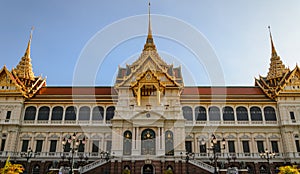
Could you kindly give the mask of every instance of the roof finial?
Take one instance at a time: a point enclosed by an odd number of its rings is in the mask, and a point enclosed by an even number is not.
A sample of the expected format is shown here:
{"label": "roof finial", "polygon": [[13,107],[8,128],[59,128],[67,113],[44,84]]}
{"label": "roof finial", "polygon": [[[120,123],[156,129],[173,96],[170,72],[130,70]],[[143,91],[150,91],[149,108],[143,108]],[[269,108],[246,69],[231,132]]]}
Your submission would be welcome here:
{"label": "roof finial", "polygon": [[152,35],[151,22],[151,7],[150,0],[149,0],[148,7],[148,34],[147,38],[146,43],[144,46],[144,50],[155,49],[155,47]]}
{"label": "roof finial", "polygon": [[272,27],[268,26],[270,36],[271,44],[272,53],[272,57],[276,57],[277,55],[277,54],[273,41],[272,37],[271,28]]}
{"label": "roof finial", "polygon": [[31,45],[32,35],[34,28],[35,27],[32,27],[30,32],[30,36],[27,47],[25,52],[24,57],[30,57],[30,49]]}
{"label": "roof finial", "polygon": [[150,0],[149,0],[148,9],[148,20],[149,24],[148,25],[148,37],[151,37],[152,38],[151,21],[151,5]]}

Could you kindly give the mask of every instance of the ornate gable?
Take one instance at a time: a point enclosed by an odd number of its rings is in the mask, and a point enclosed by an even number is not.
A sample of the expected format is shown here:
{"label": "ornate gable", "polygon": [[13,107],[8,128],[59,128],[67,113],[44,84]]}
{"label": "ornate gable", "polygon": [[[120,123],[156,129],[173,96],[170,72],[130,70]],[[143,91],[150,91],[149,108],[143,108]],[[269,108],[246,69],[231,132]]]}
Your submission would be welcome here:
{"label": "ornate gable", "polygon": [[15,92],[13,93],[17,92],[21,92],[21,88],[18,84],[16,80],[11,73],[7,70],[6,66],[4,66],[0,71],[0,92],[6,92],[4,93]]}
{"label": "ornate gable", "polygon": [[300,70],[298,66],[297,66],[293,69],[295,70],[292,70],[284,81],[283,86],[283,92],[287,92],[292,93],[296,92],[299,93],[300,91]]}
{"label": "ornate gable", "polygon": [[135,97],[137,106],[146,106],[151,105],[156,106],[160,106],[161,102],[161,98],[165,95],[167,90],[173,94],[181,92],[184,86],[182,78],[181,68],[179,67],[174,68],[173,65],[168,65],[159,55],[155,46],[152,34],[150,19],[150,3],[149,6],[149,25],[147,38],[142,52],[138,59],[130,65],[126,65],[126,67],[119,67],[115,85],[116,90],[122,95],[119,97],[120,101],[126,101],[127,99],[121,97],[125,96]]}

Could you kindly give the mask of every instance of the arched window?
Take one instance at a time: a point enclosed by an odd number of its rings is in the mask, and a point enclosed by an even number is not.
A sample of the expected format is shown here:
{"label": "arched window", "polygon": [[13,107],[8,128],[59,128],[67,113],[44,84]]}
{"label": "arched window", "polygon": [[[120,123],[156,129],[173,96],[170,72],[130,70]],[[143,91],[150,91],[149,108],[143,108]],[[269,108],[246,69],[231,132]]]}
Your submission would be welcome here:
{"label": "arched window", "polygon": [[268,121],[277,121],[275,110],[273,107],[267,106],[269,107],[265,107],[264,110],[265,120]]}
{"label": "arched window", "polygon": [[39,108],[38,115],[38,120],[48,120],[49,118],[49,116],[50,108],[46,106],[42,106],[44,107]]}
{"label": "arched window", "polygon": [[188,106],[184,106],[183,108],[182,106],[183,116],[186,120],[188,120],[192,121],[193,119],[192,108]]}
{"label": "arched window", "polygon": [[151,129],[144,129],[146,130],[142,131],[141,138],[142,142],[141,143],[141,154],[144,155],[155,155],[156,153],[156,149],[155,132]]}
{"label": "arched window", "polygon": [[207,121],[207,115],[206,108],[202,106],[199,106],[195,108],[195,112],[196,120],[199,121]]}
{"label": "arched window", "polygon": [[226,121],[234,121],[234,112],[232,107],[226,106],[223,108],[223,120]]}
{"label": "arched window", "polygon": [[82,107],[81,107],[79,111],[79,120],[89,120],[90,118],[90,108],[86,106]]}
{"label": "arched window", "polygon": [[209,106],[209,120],[212,121],[220,121],[220,109],[219,108],[215,106],[211,106],[210,108]]}
{"label": "arched window", "polygon": [[254,121],[262,121],[262,112],[260,108],[255,106],[253,107],[251,107],[250,110],[251,120]]}
{"label": "arched window", "polygon": [[167,132],[166,130],[165,137],[165,155],[168,156],[173,156],[174,154],[174,147],[173,136],[173,132],[169,130]]}
{"label": "arched window", "polygon": [[104,112],[104,111],[103,107],[99,106],[97,106],[93,108],[92,119],[93,120],[103,120]]}
{"label": "arched window", "polygon": [[63,114],[63,108],[59,106],[57,106],[52,109],[52,113],[51,120],[62,120]]}
{"label": "arched window", "polygon": [[76,108],[74,106],[70,106],[68,107],[67,108],[65,114],[65,120],[76,120]]}
{"label": "arched window", "polygon": [[25,113],[24,120],[35,120],[36,111],[36,107],[32,106],[26,108]]}
{"label": "arched window", "polygon": [[132,145],[132,135],[131,131],[128,130],[124,132],[123,139],[123,155],[131,155]]}
{"label": "arched window", "polygon": [[242,106],[236,108],[237,120],[240,121],[248,121],[249,120],[248,117],[248,113],[247,108],[246,108]]}
{"label": "arched window", "polygon": [[106,110],[106,120],[110,120],[113,119],[115,112],[115,107],[113,106],[109,106]]}

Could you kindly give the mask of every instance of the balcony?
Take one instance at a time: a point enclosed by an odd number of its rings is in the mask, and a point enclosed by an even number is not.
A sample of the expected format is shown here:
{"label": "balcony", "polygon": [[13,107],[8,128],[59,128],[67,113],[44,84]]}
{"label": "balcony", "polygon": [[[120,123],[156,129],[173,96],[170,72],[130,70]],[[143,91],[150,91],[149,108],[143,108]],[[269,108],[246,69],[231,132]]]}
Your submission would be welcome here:
{"label": "balcony", "polygon": [[[228,156],[236,156],[236,161],[258,161],[262,160],[259,153],[217,153],[218,158],[222,161],[226,161],[226,158],[228,158]],[[38,152],[32,160],[62,160],[62,157],[64,157],[64,160],[68,160],[68,157],[72,154],[69,152]],[[95,161],[99,159],[102,155],[104,155],[99,152],[76,152],[73,157],[77,160],[83,159],[84,157],[88,157],[89,161]],[[288,157],[293,160],[298,160],[300,156],[300,153],[296,152],[293,152],[289,153],[277,153],[275,158],[271,160],[274,161],[282,162],[284,161],[286,157]],[[21,157],[21,152],[11,152],[3,151],[1,152],[0,153],[0,159],[2,160],[6,160],[9,155],[12,160],[25,161],[26,159]],[[195,160],[200,160],[205,162],[209,162],[212,155],[212,153],[195,153]],[[171,157],[164,157],[167,158],[173,158]]]}
{"label": "balcony", "polygon": [[0,119],[0,124],[3,125],[9,125],[16,124],[20,124],[20,120],[16,119]]}
{"label": "balcony", "polygon": [[198,121],[186,120],[185,123],[186,126],[204,126],[215,125],[230,126],[234,125],[239,126],[267,126],[278,126],[278,121],[222,121]]}
{"label": "balcony", "polygon": [[15,124],[32,125],[48,126],[51,125],[96,125],[111,126],[111,120],[25,120],[21,121],[17,120],[9,120],[9,122],[7,122],[4,120],[0,120],[1,121],[0,124]]}

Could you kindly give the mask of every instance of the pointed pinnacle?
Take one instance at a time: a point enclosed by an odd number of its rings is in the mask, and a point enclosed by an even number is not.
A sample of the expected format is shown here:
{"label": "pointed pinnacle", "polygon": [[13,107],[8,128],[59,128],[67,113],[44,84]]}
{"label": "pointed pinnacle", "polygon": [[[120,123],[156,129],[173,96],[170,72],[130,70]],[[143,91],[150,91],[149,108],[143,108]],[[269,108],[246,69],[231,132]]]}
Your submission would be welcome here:
{"label": "pointed pinnacle", "polygon": [[271,31],[271,27],[269,26],[268,26],[270,37],[271,45],[272,55],[271,53],[272,57],[277,57],[277,53],[274,45]]}
{"label": "pointed pinnacle", "polygon": [[34,28],[33,26],[31,29],[30,36],[27,47],[25,52],[24,57],[30,57],[30,53],[31,45],[32,35]]}

